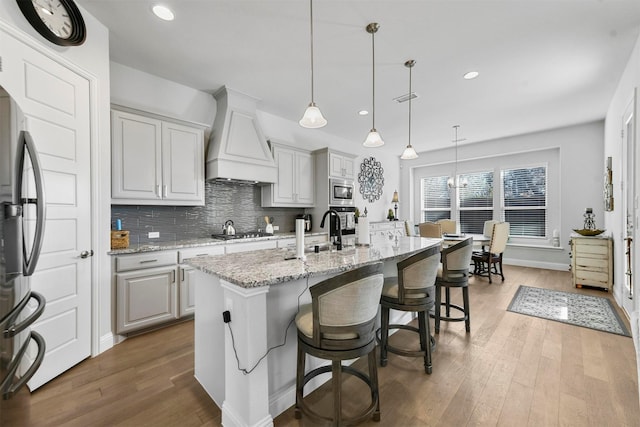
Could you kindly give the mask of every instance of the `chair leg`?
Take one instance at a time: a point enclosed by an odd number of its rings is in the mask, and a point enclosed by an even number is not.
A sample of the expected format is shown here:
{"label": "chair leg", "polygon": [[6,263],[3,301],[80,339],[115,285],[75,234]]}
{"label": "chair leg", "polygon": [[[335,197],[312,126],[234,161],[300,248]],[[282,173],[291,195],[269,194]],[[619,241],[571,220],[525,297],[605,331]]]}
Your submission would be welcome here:
{"label": "chair leg", "polygon": [[491,259],[490,260],[489,258],[487,266],[488,265],[487,271],[490,285],[492,283],[492,279],[491,276],[492,272],[491,271],[492,265],[494,265]]}
{"label": "chair leg", "polygon": [[437,283],[436,284],[436,293],[435,297],[434,316],[434,325],[435,333],[438,334],[439,332],[440,327],[441,305],[441,285]]}
{"label": "chair leg", "polygon": [[380,360],[380,366],[385,367],[387,364],[387,351],[389,328],[389,318],[390,310],[388,307],[382,306],[381,309],[381,327]]}
{"label": "chair leg", "polygon": [[465,326],[466,332],[470,332],[470,308],[469,299],[468,286],[464,286],[462,289],[463,297],[463,304],[465,319]]}
{"label": "chair leg", "polygon": [[334,404],[333,425],[337,426],[341,425],[341,415],[342,411],[341,404],[341,380],[342,368],[340,360],[333,360],[332,363],[332,380],[333,388]]}
{"label": "chair leg", "polygon": [[432,373],[431,341],[430,336],[430,326],[427,311],[423,311],[418,313],[419,326],[419,330],[421,350],[425,351],[424,360],[424,365],[425,373],[430,374]]}
{"label": "chair leg", "polygon": [[300,345],[298,345],[297,354],[297,361],[296,384],[296,394],[295,417],[297,419],[302,419],[302,413],[300,408],[300,404],[303,397],[304,378],[305,372],[305,360],[306,356]]}
{"label": "chair leg", "polygon": [[446,317],[451,317],[450,312],[450,289],[447,285],[447,287],[445,287],[445,311]]}
{"label": "chair leg", "polygon": [[503,282],[504,280],[503,268],[502,259],[502,254],[500,254],[500,257],[498,262],[499,266],[500,275],[502,279]]}
{"label": "chair leg", "polygon": [[371,384],[371,395],[372,401],[376,401],[376,408],[372,416],[374,421],[380,421],[380,409],[379,392],[379,388],[377,370],[376,351],[375,346],[369,354],[368,358],[369,372],[369,376]]}

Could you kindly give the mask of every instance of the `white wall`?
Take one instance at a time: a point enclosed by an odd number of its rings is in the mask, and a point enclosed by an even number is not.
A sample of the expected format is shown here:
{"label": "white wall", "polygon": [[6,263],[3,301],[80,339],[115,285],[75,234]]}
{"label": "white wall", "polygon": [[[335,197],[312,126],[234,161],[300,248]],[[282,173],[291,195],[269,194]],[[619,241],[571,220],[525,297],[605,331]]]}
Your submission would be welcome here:
{"label": "white wall", "polygon": [[210,127],[212,126],[216,111],[216,103],[214,98],[211,94],[191,88],[112,61],[110,65],[111,77],[111,103],[117,104],[187,121],[198,123]]}
{"label": "white wall", "polygon": [[[604,158],[611,156],[613,165],[614,199],[614,210],[605,214],[605,226],[614,232],[614,296],[619,305],[631,306],[630,312],[632,331],[636,347],[639,377],[640,377],[640,335],[638,320],[640,313],[639,283],[640,261],[640,235],[636,221],[632,251],[634,255],[633,276],[633,283],[636,297],[629,301],[624,293],[625,274],[625,265],[624,261],[626,244],[623,240],[626,234],[625,213],[623,207],[622,188],[626,188],[625,178],[622,173],[624,157],[623,146],[621,138],[622,120],[623,113],[632,99],[634,90],[640,89],[640,37],[634,48],[607,112],[605,123],[605,135]],[[636,147],[640,141],[640,132],[637,115],[640,110],[640,101],[636,98],[635,109],[636,121],[635,132],[636,154],[636,179],[635,185],[636,201],[640,187],[640,175],[637,171],[639,164],[638,157],[640,150]]]}
{"label": "white wall", "polygon": [[110,304],[111,306],[111,273],[110,259],[107,253],[110,249],[110,130],[109,93],[109,58],[108,29],[80,7],[87,29],[87,38],[83,45],[74,47],[62,47],[51,44],[40,36],[29,24],[20,11],[16,1],[0,1],[0,21],[4,24],[25,37],[32,46],[47,55],[58,58],[71,64],[94,83],[90,86],[92,111],[91,122],[92,193],[95,198],[93,206],[92,219],[95,225],[92,245],[95,255],[93,259],[93,299],[96,306],[103,308],[95,313],[92,330],[94,335],[92,353],[96,354],[105,350],[112,345]]}
{"label": "white wall", "polygon": [[[583,215],[585,207],[592,207],[596,216],[596,225],[603,225],[602,177],[603,171],[603,122],[599,121],[585,124],[463,145],[458,147],[458,172],[475,171],[478,163],[500,164],[500,158],[507,155],[523,153],[525,158],[530,157],[535,164],[540,159],[535,156],[543,151],[551,152],[559,150],[559,174],[560,188],[549,188],[549,195],[559,192],[559,206],[550,201],[549,209],[559,210],[559,223],[550,225],[550,231],[555,228],[559,229],[562,249],[538,247],[549,243],[541,242],[529,247],[510,245],[505,255],[505,263],[563,270],[569,269],[569,236],[573,228],[582,228],[584,220]],[[401,172],[401,188],[403,193],[416,194],[414,201],[419,201],[414,183],[416,172],[421,168],[434,168],[445,163],[451,165],[454,158],[454,148],[421,153],[419,159],[403,162]],[[418,223],[420,206],[410,203],[405,199],[401,205],[402,209],[412,212],[414,221]]]}

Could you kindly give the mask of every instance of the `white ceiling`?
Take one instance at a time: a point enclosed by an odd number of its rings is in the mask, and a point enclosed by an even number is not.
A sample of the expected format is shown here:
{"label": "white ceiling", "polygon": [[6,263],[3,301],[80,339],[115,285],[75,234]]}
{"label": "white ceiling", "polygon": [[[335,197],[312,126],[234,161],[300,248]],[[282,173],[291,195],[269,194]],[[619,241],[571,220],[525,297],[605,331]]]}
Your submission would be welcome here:
{"label": "white ceiling", "polygon": [[[361,144],[371,127],[371,116],[357,116],[359,110],[372,108],[372,42],[364,27],[371,22],[378,22],[381,28],[375,36],[376,88],[376,127],[389,147],[399,154],[408,141],[408,103],[398,104],[392,98],[408,93],[409,73],[403,62],[415,58],[412,87],[420,97],[412,101],[412,143],[419,152],[451,145],[454,124],[461,125],[459,137],[473,142],[602,119],[640,31],[640,0],[507,0],[497,1],[421,0],[314,0],[314,26],[315,100],[329,122],[324,131]],[[110,29],[111,60],[210,93],[224,85],[261,99],[259,109],[297,122],[310,100],[310,62],[309,1],[299,0],[161,0],[174,10],[176,18],[171,22],[160,21],[151,12],[152,0],[76,0],[84,8]],[[463,73],[476,69],[481,75],[475,80],[463,80]]]}

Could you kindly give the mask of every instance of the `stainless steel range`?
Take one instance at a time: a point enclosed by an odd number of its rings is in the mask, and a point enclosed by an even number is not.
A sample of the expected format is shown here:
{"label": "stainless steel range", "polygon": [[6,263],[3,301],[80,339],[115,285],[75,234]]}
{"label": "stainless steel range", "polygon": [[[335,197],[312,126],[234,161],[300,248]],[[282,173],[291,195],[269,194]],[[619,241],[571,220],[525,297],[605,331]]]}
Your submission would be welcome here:
{"label": "stainless steel range", "polygon": [[250,231],[248,232],[243,232],[232,234],[212,234],[211,238],[222,240],[228,240],[247,239],[252,238],[272,236],[272,234],[267,233],[260,231]]}

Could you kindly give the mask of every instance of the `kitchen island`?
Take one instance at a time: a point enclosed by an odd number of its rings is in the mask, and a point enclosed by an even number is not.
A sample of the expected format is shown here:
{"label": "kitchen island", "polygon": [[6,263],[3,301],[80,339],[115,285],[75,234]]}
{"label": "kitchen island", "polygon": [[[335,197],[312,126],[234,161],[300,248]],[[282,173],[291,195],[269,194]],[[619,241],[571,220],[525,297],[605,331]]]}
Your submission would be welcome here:
{"label": "kitchen island", "polygon": [[[222,423],[226,426],[269,426],[273,424],[273,418],[295,403],[296,348],[297,344],[296,328],[293,321],[299,306],[310,302],[309,287],[325,279],[366,264],[383,261],[385,275],[397,275],[397,261],[423,249],[441,245],[441,239],[396,236],[389,238],[372,239],[371,245],[346,247],[341,251],[331,250],[307,253],[305,260],[295,259],[295,253],[286,249],[270,249],[233,254],[194,258],[186,262],[198,270],[196,277],[195,342],[195,377],[222,410]],[[313,358],[308,365],[311,370],[325,362]],[[407,314],[392,319],[395,323],[411,321]],[[224,325],[223,311],[230,311],[230,322]],[[319,382],[310,382],[307,390],[319,387]]]}

